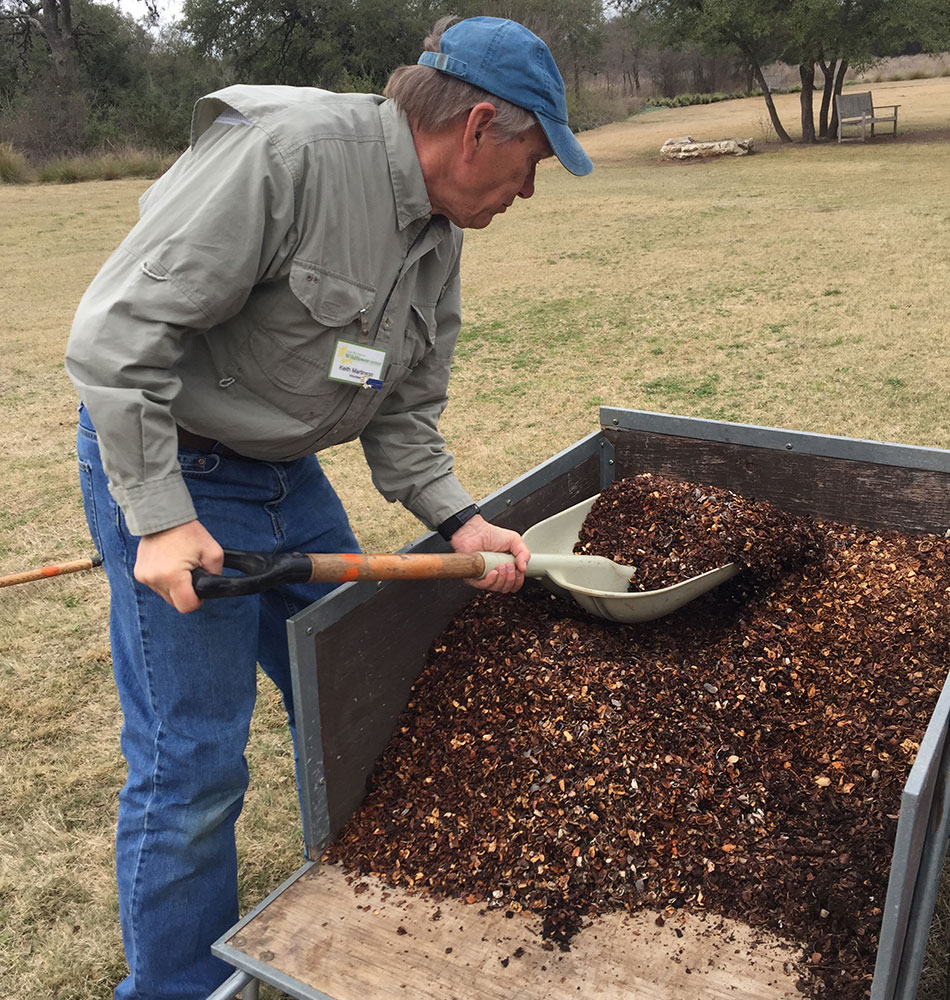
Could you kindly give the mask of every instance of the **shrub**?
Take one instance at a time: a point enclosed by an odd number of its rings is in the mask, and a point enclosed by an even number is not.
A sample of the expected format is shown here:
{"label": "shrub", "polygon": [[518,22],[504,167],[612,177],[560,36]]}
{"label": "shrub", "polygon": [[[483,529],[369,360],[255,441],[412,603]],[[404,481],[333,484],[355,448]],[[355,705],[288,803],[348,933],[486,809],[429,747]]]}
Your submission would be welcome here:
{"label": "shrub", "polygon": [[11,143],[35,164],[51,157],[82,150],[84,123],[88,113],[88,106],[85,96],[59,80],[51,72],[34,80],[29,91],[18,95],[5,103],[0,111],[0,138]]}
{"label": "shrub", "polygon": [[10,143],[0,143],[0,183],[11,184],[22,184],[33,180],[33,172],[26,157]]}
{"label": "shrub", "polygon": [[39,180],[44,183],[55,183],[66,184],[98,179],[98,173],[89,158],[78,156],[64,156],[53,159],[39,169]]}
{"label": "shrub", "polygon": [[576,132],[589,130],[609,123],[625,120],[631,113],[625,100],[619,97],[611,97],[597,90],[583,89],[579,97],[570,92],[567,99],[570,126]]}
{"label": "shrub", "polygon": [[376,81],[372,77],[364,75],[350,73],[348,70],[344,70],[341,82],[338,88],[340,92],[349,93],[367,93],[371,94],[380,93],[381,89]]}
{"label": "shrub", "polygon": [[133,177],[154,178],[160,176],[175,158],[173,154],[163,154],[150,150],[128,148],[88,155],[60,157],[50,161],[39,170],[40,182],[66,184],[94,180],[112,180]]}
{"label": "shrub", "polygon": [[108,180],[132,177],[155,178],[161,175],[171,164],[175,158],[174,154],[163,154],[153,150],[126,147],[122,149],[101,153],[91,158],[98,171],[99,178]]}

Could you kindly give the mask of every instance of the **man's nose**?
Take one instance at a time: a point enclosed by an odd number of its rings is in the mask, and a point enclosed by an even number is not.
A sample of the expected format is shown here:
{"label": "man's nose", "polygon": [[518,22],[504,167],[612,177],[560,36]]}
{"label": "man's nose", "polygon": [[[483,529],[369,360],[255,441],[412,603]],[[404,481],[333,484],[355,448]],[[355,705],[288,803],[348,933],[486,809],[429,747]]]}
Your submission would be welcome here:
{"label": "man's nose", "polygon": [[528,174],[522,187],[518,192],[518,196],[525,199],[529,198],[533,195],[535,187],[535,181],[536,167],[533,166]]}

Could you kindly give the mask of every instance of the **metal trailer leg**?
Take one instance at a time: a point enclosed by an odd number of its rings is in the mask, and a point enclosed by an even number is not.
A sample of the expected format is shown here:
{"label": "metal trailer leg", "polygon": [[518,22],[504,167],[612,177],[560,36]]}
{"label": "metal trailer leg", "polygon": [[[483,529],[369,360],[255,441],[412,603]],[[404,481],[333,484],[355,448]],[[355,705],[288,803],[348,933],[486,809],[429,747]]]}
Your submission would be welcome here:
{"label": "metal trailer leg", "polygon": [[237,971],[208,996],[207,1000],[232,1000],[240,993],[243,1000],[258,1000],[259,981],[250,974],[242,971]]}

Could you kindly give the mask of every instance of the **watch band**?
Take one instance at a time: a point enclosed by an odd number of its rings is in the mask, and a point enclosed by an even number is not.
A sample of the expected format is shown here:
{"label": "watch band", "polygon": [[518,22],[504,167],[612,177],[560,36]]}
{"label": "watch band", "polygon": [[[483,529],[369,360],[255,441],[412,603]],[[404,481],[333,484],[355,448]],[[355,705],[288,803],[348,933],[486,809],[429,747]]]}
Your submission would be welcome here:
{"label": "watch band", "polygon": [[477,504],[473,504],[452,515],[440,524],[437,529],[438,533],[447,541],[451,539],[455,532],[474,516],[480,513],[480,509]]}

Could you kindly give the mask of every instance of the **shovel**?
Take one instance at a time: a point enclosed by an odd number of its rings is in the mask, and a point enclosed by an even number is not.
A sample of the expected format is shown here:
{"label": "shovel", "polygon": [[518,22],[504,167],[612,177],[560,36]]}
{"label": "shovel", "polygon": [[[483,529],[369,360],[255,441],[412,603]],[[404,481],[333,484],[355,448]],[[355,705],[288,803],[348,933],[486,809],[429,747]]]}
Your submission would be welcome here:
{"label": "shovel", "polygon": [[[730,563],[669,587],[650,591],[631,592],[628,588],[636,569],[600,556],[578,555],[570,553],[595,496],[529,528],[523,536],[532,552],[525,576],[539,579],[546,588],[570,598],[596,616],[615,622],[630,623],[649,621],[670,613],[738,573],[740,566]],[[435,554],[274,554],[225,550],[224,567],[239,571],[243,576],[220,576],[198,569],[192,571],[196,594],[202,598],[248,595],[280,583],[343,582],[358,580],[480,579],[502,563],[514,563],[511,554],[490,552]]]}
{"label": "shovel", "polygon": [[[481,579],[499,565],[515,562],[509,553],[486,552],[437,554],[317,554],[289,553],[275,554],[225,549],[224,567],[240,571],[244,575],[224,576],[197,569],[192,571],[194,590],[201,599],[250,595],[279,584],[318,582],[347,582],[362,580]],[[665,588],[640,593],[627,590],[635,569],[600,556],[532,552],[525,576],[539,579],[547,588],[570,597],[591,613],[608,620],[625,623],[649,621],[670,613],[734,575],[739,568],[733,563]]]}
{"label": "shovel", "polygon": [[[636,570],[603,557],[571,554],[596,495],[533,526],[523,536],[532,553],[525,575],[538,579],[549,590],[572,599],[591,614],[620,623],[645,622],[667,615],[737,574],[740,567],[733,562],[662,589],[638,592],[627,589]],[[494,552],[435,554],[318,554],[249,552],[225,549],[224,566],[243,575],[231,576],[212,574],[199,568],[192,571],[194,589],[200,598],[232,597],[257,593],[281,583],[344,582],[359,580],[480,579],[501,564],[515,562],[511,554]],[[0,587],[38,580],[97,567],[102,561],[98,554],[92,558],[0,577]]]}

